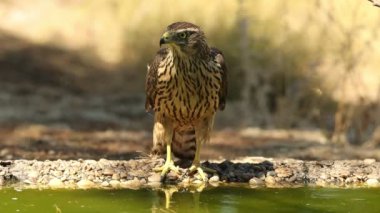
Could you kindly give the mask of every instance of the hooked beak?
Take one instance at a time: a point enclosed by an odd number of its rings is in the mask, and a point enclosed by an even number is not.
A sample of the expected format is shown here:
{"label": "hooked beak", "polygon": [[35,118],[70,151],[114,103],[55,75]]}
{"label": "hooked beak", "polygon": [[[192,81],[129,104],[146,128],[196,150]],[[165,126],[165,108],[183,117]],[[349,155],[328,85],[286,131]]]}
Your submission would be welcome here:
{"label": "hooked beak", "polygon": [[165,32],[162,36],[160,40],[160,47],[162,44],[166,44],[171,42],[170,35],[170,33],[169,32]]}

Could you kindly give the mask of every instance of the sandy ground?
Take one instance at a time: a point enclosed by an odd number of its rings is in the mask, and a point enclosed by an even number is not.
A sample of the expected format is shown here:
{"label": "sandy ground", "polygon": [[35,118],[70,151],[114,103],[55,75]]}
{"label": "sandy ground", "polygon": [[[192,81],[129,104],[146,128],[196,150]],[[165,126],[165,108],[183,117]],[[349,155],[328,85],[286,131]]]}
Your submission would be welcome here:
{"label": "sandy ground", "polygon": [[[3,127],[0,131],[0,159],[6,160],[15,159],[32,159],[43,160],[48,159],[52,160],[57,159],[96,159],[104,158],[109,159],[126,160],[147,155],[152,145],[151,132],[143,130],[138,131],[126,130],[94,130],[90,131],[74,130],[64,126],[30,125],[25,125],[14,127]],[[241,130],[237,130],[227,129],[215,131],[212,137],[210,144],[206,144],[202,149],[202,159],[233,159],[246,156],[260,156],[282,158],[292,158],[306,160],[314,160],[361,159],[372,158],[380,161],[380,149],[364,145],[359,147],[338,145],[330,144],[326,138],[319,132],[313,131],[301,131],[265,130],[253,128],[248,128]]]}

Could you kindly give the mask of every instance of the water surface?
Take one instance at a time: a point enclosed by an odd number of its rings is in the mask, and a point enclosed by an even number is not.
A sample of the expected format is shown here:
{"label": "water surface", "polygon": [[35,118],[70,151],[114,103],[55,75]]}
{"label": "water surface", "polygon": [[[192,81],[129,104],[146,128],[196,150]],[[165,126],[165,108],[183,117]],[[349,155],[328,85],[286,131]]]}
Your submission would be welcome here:
{"label": "water surface", "polygon": [[200,192],[192,192],[186,191],[174,192],[169,200],[169,190],[166,191],[166,197],[164,191],[147,189],[135,190],[27,190],[18,191],[13,189],[0,189],[0,213],[15,212],[20,212],[39,213],[44,212],[81,213],[92,212],[90,213],[104,212],[111,213],[134,212],[219,212],[227,213],[244,212],[380,212],[380,189],[345,189],[311,188],[273,189],[264,188],[254,189],[239,187],[219,187],[215,188],[208,188]]}

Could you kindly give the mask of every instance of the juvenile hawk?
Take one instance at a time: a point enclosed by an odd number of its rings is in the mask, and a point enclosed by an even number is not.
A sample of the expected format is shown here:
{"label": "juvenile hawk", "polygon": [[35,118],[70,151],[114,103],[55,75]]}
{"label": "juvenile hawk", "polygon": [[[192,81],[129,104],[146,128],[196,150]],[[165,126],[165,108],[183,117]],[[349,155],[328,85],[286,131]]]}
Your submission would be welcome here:
{"label": "juvenile hawk", "polygon": [[145,107],[147,111],[154,110],[153,147],[152,151],[155,153],[167,153],[166,161],[164,165],[156,170],[161,171],[161,176],[164,177],[171,170],[178,172],[178,169],[174,165],[172,154],[182,159],[193,159],[192,166],[189,168],[190,172],[198,172],[202,179],[206,179],[204,172],[211,169],[202,168],[200,164],[200,149],[202,144],[208,142],[210,137],[210,133],[213,127],[213,121],[217,109],[223,110],[225,106],[227,87],[227,71],[222,52],[215,48],[208,46],[204,33],[198,26],[187,22],[177,22],[168,26],[166,31],[162,36],[160,40],[160,46],[165,45],[157,53],[152,63],[148,66],[148,70],[146,78],[146,102]]}

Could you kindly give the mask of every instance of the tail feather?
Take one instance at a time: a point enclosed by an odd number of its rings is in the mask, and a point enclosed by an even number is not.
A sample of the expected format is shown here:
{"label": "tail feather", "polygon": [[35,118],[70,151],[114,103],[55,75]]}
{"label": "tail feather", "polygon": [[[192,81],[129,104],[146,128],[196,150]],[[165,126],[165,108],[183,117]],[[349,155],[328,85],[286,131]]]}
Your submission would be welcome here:
{"label": "tail feather", "polygon": [[[184,130],[175,130],[173,135],[172,142],[172,151],[175,157],[179,158],[183,160],[193,160],[195,155],[196,147],[196,143],[195,130],[193,129],[188,129]],[[152,154],[160,155],[161,154],[165,154],[166,152],[166,148],[164,143],[159,143],[154,145],[152,149]]]}
{"label": "tail feather", "polygon": [[192,129],[191,130],[181,131],[175,131],[172,142],[172,148],[173,154],[177,157],[181,159],[189,160],[193,160],[193,159],[195,155],[196,147],[196,142],[195,131],[196,130]]}

